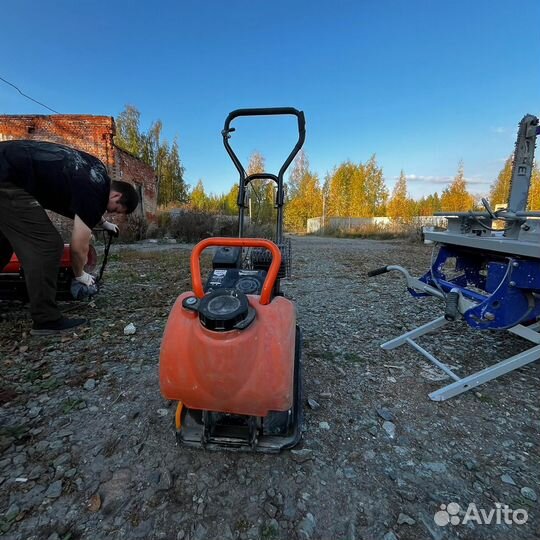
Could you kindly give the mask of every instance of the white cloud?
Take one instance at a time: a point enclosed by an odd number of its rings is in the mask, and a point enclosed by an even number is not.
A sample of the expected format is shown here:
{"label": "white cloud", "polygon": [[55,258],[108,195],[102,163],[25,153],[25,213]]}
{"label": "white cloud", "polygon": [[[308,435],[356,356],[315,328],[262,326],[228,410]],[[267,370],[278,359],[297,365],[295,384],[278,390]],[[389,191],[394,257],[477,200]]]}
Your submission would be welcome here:
{"label": "white cloud", "polygon": [[[406,177],[407,181],[417,183],[445,184],[446,184],[452,181],[453,177],[449,176],[420,175],[412,174],[407,174]],[[396,181],[400,177],[395,177]]]}
{"label": "white cloud", "polygon": [[482,186],[491,185],[492,183],[492,179],[487,179],[481,174],[478,174],[478,173],[466,178],[467,184],[472,185],[477,185]]}
{"label": "white cloud", "polygon": [[[414,174],[405,175],[408,182],[419,184],[448,185],[453,181],[454,177],[452,176],[418,175]],[[492,184],[491,180],[483,178],[479,175],[474,175],[473,177],[465,178],[468,185],[486,186]],[[395,176],[394,179],[398,180],[399,176]]]}
{"label": "white cloud", "polygon": [[478,185],[480,186],[491,185],[492,181],[484,178],[480,178],[476,179],[466,179],[468,185]]}
{"label": "white cloud", "polygon": [[506,133],[506,129],[500,126],[496,126],[498,127],[493,127],[492,130],[494,133],[501,134]]}

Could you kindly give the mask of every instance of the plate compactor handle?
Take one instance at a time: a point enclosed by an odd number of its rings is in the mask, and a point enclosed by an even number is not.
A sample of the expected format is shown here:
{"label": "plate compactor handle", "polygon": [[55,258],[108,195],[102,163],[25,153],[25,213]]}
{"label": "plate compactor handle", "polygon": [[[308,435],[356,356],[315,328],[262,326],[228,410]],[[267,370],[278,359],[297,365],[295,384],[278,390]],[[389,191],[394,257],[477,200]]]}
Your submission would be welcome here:
{"label": "plate compactor handle", "polygon": [[192,252],[190,265],[192,277],[193,291],[198,298],[203,298],[204,292],[201,276],[200,265],[200,256],[203,250],[212,246],[249,247],[264,248],[269,250],[272,255],[272,261],[262,288],[260,299],[260,304],[263,305],[270,303],[271,295],[277,278],[281,263],[281,253],[277,245],[273,242],[265,239],[249,238],[233,238],[215,237],[203,240],[196,245]]}
{"label": "plate compactor handle", "polygon": [[298,123],[298,130],[301,137],[305,137],[305,117],[303,111],[300,111],[292,107],[273,107],[269,108],[254,108],[238,109],[233,111],[227,116],[224,127],[224,131],[227,132],[231,130],[230,125],[235,118],[245,116],[263,116],[286,115],[292,115],[297,117]]}
{"label": "plate compactor handle", "polygon": [[[251,180],[259,178],[270,178],[278,183],[278,191],[281,192],[283,188],[283,177],[290,164],[303,145],[306,133],[304,112],[291,107],[275,107],[273,108],[256,108],[238,109],[233,111],[227,116],[222,133],[225,148],[242,178]],[[298,128],[298,139],[295,145],[279,171],[278,176],[267,173],[252,175],[246,178],[246,173],[238,158],[229,143],[230,134],[236,129],[231,127],[231,123],[235,118],[242,117],[265,116],[280,116],[282,115],[289,115],[296,116]],[[243,201],[239,196],[239,202]],[[283,199],[280,203],[283,204]]]}

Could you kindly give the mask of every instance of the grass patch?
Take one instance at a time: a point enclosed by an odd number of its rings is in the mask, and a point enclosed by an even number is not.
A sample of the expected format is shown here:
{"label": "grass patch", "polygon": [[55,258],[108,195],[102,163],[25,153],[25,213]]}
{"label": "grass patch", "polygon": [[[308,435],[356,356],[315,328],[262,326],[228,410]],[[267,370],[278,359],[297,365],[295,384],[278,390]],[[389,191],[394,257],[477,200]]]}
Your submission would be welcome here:
{"label": "grass patch", "polygon": [[33,383],[34,382],[42,376],[42,372],[35,370],[29,370],[31,371],[27,371],[24,375],[24,380],[27,382]]}
{"label": "grass patch", "polygon": [[16,439],[20,439],[24,438],[27,434],[28,427],[21,425],[16,425],[18,426],[2,427],[0,429],[0,437],[12,437]]}
{"label": "grass patch", "polygon": [[53,390],[61,386],[62,384],[60,381],[54,378],[50,378],[45,380],[38,385],[40,389],[44,391]]}
{"label": "grass patch", "polygon": [[235,525],[235,529],[240,533],[244,533],[248,531],[250,527],[250,522],[243,518],[239,518],[241,519],[238,519]]}
{"label": "grass patch", "polygon": [[330,351],[323,351],[320,353],[320,357],[322,360],[329,361],[334,361],[336,358],[336,354]]}
{"label": "grass patch", "polygon": [[120,252],[118,261],[121,262],[155,261],[165,262],[165,260],[170,259],[177,259],[181,255],[177,252],[168,252],[157,250],[148,251],[136,250],[128,250]]}
{"label": "grass patch", "polygon": [[279,530],[269,525],[266,525],[262,527],[261,532],[261,539],[264,540],[276,538],[279,536]]}
{"label": "grass patch", "polygon": [[120,438],[116,437],[112,437],[107,440],[104,446],[104,450],[103,452],[105,457],[109,458],[109,457],[113,456],[119,443],[120,443]]}
{"label": "grass patch", "polygon": [[346,362],[353,363],[358,363],[363,362],[367,359],[366,358],[358,354],[354,353],[345,353],[343,354],[343,358]]}
{"label": "grass patch", "polygon": [[81,405],[85,404],[84,400],[80,399],[74,399],[70,398],[65,400],[64,400],[62,404],[62,410],[63,414],[67,414],[75,410],[81,409]]}
{"label": "grass patch", "polygon": [[6,515],[2,517],[0,517],[0,533],[7,533],[10,529],[12,525],[15,521],[17,517],[17,513],[16,512],[12,512],[12,513]]}

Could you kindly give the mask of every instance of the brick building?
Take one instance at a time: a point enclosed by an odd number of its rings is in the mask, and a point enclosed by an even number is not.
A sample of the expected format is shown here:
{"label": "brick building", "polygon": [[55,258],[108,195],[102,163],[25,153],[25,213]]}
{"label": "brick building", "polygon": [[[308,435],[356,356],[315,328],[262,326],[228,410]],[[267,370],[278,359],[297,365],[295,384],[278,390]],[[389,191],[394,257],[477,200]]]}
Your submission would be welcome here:
{"label": "brick building", "polygon": [[[130,219],[144,218],[145,223],[155,223],[157,210],[157,181],[154,169],[129,153],[114,145],[115,125],[113,117],[105,116],[75,115],[0,115],[0,140],[32,139],[58,143],[82,150],[97,157],[106,165],[111,179],[127,181],[135,186],[142,202]],[[115,216],[114,221],[122,226],[123,216]]]}

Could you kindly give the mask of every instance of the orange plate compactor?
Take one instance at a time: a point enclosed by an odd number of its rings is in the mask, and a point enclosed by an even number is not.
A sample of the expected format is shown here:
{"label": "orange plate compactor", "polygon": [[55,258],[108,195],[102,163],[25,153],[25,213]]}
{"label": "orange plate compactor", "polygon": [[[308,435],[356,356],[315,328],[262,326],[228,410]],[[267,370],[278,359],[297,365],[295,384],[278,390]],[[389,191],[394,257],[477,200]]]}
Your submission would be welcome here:
{"label": "orange plate compactor", "polygon": [[[290,248],[285,250],[282,235],[282,213],[278,207],[277,241],[242,237],[242,224],[237,238],[212,238],[204,240],[195,246],[191,256],[192,291],[181,294],[172,308],[163,337],[160,356],[160,383],[162,395],[167,399],[178,401],[175,417],[177,440],[183,444],[213,448],[248,449],[265,452],[274,452],[293,447],[301,438],[301,413],[300,332],[296,322],[296,309],[294,303],[283,296],[278,284],[289,266],[284,259],[290,257]],[[303,143],[304,116],[301,112],[291,108],[278,109],[252,109],[235,111],[227,118],[224,139],[230,132],[228,122],[234,117],[268,114],[296,114],[299,119],[300,136],[297,144],[277,176],[257,172],[256,179],[265,176],[276,181],[278,189],[276,205],[282,204],[283,174]],[[212,272],[203,287],[200,269],[200,255],[206,247],[216,247]],[[239,205],[242,223],[245,187],[252,178],[241,169]]]}

